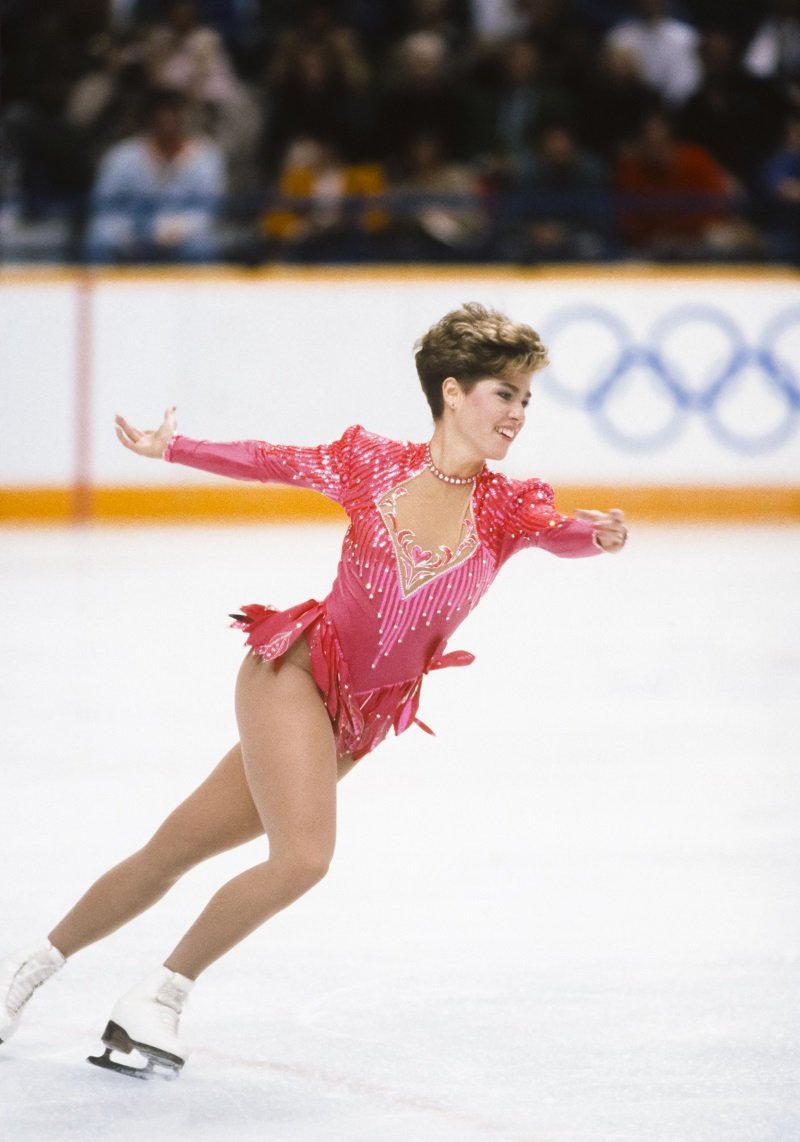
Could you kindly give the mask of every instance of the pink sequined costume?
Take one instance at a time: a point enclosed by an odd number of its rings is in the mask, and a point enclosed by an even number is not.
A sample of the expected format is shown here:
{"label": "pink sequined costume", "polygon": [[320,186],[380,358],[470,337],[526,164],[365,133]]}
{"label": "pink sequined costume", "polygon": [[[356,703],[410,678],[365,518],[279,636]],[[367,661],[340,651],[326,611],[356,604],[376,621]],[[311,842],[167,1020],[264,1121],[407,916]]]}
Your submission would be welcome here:
{"label": "pink sequined costume", "polygon": [[537,546],[566,557],[596,555],[591,524],[565,517],[554,510],[552,489],[540,480],[517,481],[486,469],[477,477],[457,548],[421,551],[411,530],[398,528],[394,507],[406,481],[425,470],[425,445],[388,440],[353,425],[334,443],[313,447],[278,446],[259,441],[217,443],[173,437],[164,459],[230,477],[302,486],[318,491],[342,505],[350,519],[334,584],[324,601],[310,600],[283,611],[260,605],[245,606],[237,625],[248,632],[247,643],[266,660],[279,659],[304,631],[308,641],[313,674],[332,720],[339,754],[360,758],[382,741],[392,726],[399,735],[413,722],[429,729],[416,718],[423,676],[433,669],[472,663],[473,655],[463,651],[446,652],[447,639],[484,595],[504,561],[521,548]]}

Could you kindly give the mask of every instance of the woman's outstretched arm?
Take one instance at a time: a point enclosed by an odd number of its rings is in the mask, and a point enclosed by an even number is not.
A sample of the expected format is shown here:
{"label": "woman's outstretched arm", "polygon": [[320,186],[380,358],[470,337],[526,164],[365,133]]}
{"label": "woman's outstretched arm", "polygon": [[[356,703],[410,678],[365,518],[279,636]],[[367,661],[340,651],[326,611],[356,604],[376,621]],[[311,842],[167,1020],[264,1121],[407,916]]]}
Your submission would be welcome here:
{"label": "woman's outstretched arm", "polygon": [[143,431],[131,425],[121,415],[116,417],[116,432],[119,440],[128,449],[140,455],[164,460],[235,479],[278,483],[312,489],[341,504],[349,477],[350,459],[362,439],[369,436],[357,425],[348,428],[340,439],[327,444],[312,446],[281,445],[255,439],[224,442],[191,439],[176,433],[175,407],[165,411],[164,419],[159,429]]}

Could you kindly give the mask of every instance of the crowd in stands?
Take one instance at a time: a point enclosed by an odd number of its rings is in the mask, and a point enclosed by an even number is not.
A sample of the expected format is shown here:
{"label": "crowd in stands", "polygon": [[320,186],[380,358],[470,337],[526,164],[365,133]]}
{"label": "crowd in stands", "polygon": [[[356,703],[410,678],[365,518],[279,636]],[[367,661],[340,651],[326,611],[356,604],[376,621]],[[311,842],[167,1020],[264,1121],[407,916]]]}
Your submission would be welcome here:
{"label": "crowd in stands", "polygon": [[0,82],[0,260],[57,256],[96,263],[234,261],[254,265],[274,261],[551,261],[626,258],[800,261],[800,0],[8,0],[4,6]]}

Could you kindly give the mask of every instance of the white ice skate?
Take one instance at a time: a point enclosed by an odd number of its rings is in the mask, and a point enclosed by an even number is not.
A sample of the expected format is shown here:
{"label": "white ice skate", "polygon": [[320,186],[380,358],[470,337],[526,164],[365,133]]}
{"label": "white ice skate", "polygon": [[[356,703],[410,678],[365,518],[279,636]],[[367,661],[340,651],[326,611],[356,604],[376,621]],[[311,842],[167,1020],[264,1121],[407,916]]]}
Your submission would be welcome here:
{"label": "white ice skate", "polygon": [[65,957],[46,941],[11,954],[0,960],[0,1043],[8,1041],[17,1029],[23,1009],[38,988],[65,964]]}
{"label": "white ice skate", "polygon": [[[106,1050],[102,1056],[90,1056],[87,1060],[95,1065],[137,1078],[161,1077],[170,1080],[177,1077],[188,1055],[187,1047],[178,1036],[179,1017],[195,982],[162,966],[120,999],[115,1005],[102,1037]],[[145,1060],[141,1065],[121,1061],[113,1056],[116,1051],[128,1056],[134,1051]]]}

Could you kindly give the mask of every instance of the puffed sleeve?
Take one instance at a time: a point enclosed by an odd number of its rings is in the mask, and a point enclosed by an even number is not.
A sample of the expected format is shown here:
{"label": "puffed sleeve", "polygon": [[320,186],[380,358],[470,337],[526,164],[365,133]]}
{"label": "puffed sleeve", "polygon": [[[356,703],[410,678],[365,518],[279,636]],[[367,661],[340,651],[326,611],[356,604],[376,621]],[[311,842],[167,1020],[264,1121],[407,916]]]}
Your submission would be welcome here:
{"label": "puffed sleeve", "polygon": [[603,552],[593,541],[593,526],[591,522],[577,520],[558,512],[554,506],[554,492],[550,485],[537,479],[512,483],[507,493],[513,497],[513,503],[504,522],[503,558],[508,558],[512,553],[527,547],[539,547],[561,557],[576,558],[598,555]]}
{"label": "puffed sleeve", "polygon": [[164,460],[236,479],[278,483],[303,487],[317,491],[340,504],[346,491],[349,461],[358,437],[365,431],[359,426],[352,426],[337,440],[332,443],[309,447],[271,444],[260,440],[245,440],[223,443],[192,439],[179,435],[174,436],[164,453]]}

